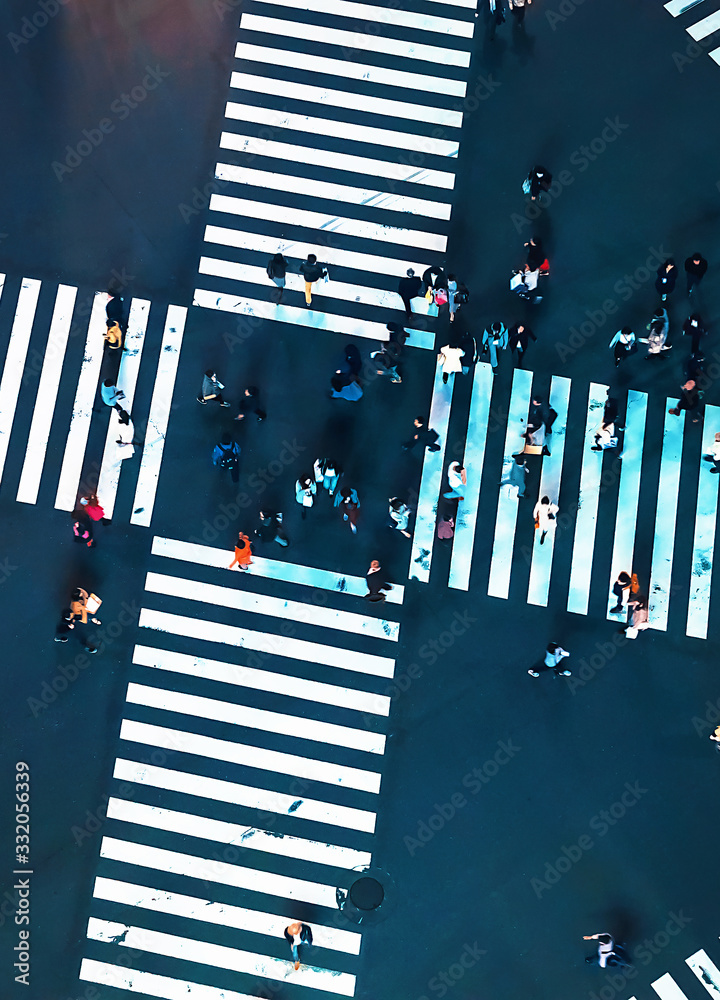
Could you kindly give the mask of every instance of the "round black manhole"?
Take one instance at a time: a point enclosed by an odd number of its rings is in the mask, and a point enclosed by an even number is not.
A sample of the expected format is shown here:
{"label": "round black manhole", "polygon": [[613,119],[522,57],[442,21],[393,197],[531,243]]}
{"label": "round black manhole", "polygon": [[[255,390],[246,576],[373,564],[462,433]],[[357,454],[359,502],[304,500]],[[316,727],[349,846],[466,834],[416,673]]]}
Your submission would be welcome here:
{"label": "round black manhole", "polygon": [[352,902],[358,909],[365,910],[373,910],[378,908],[382,904],[384,897],[384,891],[382,886],[378,880],[369,876],[365,876],[355,881],[349,891],[349,897]]}

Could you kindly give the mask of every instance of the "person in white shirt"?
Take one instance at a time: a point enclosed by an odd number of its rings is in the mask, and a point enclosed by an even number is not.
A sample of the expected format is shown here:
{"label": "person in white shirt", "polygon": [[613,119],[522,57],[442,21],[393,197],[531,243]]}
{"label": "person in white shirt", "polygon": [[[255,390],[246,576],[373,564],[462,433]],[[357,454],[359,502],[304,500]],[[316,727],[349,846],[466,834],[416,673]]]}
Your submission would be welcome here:
{"label": "person in white shirt", "polygon": [[443,494],[443,498],[464,500],[464,493],[467,483],[467,477],[465,468],[461,466],[459,462],[455,461],[450,464],[448,471],[448,484],[450,488],[449,492]]}
{"label": "person in white shirt", "polygon": [[312,931],[309,925],[298,921],[287,926],[284,931],[284,935],[291,947],[295,970],[298,970],[300,966],[299,955],[299,947],[304,944],[308,945],[312,945],[313,941]]}
{"label": "person in white shirt", "polygon": [[462,348],[453,344],[447,344],[441,348],[438,358],[442,363],[443,377],[443,383],[447,384],[450,373],[451,374],[462,372],[462,366],[461,359],[464,353]]}
{"label": "person in white shirt", "polygon": [[405,536],[408,538],[412,537],[408,529],[409,521],[411,513],[411,508],[401,499],[396,497],[389,500],[389,515],[391,520],[391,524]]}
{"label": "person in white shirt", "polygon": [[116,440],[118,458],[120,462],[128,458],[133,457],[135,449],[135,444],[139,443],[134,440],[134,425],[128,412],[118,406],[118,426],[117,430],[118,436]]}
{"label": "person in white shirt", "polygon": [[554,533],[557,526],[557,515],[559,511],[559,507],[551,502],[548,496],[543,496],[534,507],[533,515],[537,529],[541,532],[540,540],[540,544],[543,545],[548,532]]}
{"label": "person in white shirt", "polygon": [[714,438],[712,449],[709,455],[706,456],[707,460],[713,462],[715,466],[709,471],[716,474],[720,473],[720,432],[716,432]]}
{"label": "person in white shirt", "polygon": [[635,334],[629,326],[624,326],[618,331],[610,342],[609,347],[613,352],[616,367],[636,350],[635,343]]}
{"label": "person in white shirt", "polygon": [[544,658],[544,663],[528,670],[529,674],[534,677],[538,677],[541,672],[552,670],[555,676],[569,676],[572,671],[565,669],[560,670],[560,665],[563,659],[571,654],[553,641],[547,646]]}

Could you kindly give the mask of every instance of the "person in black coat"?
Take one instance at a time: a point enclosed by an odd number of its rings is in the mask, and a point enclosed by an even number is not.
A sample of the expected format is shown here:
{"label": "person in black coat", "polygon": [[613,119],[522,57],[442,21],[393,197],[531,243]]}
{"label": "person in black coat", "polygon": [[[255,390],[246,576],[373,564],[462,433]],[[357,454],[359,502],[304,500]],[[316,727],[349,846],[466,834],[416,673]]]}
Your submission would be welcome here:
{"label": "person in black coat", "polygon": [[693,313],[685,321],[683,325],[683,334],[692,338],[692,349],[691,353],[694,355],[700,353],[700,342],[706,331],[703,324],[701,315],[698,313]]}
{"label": "person in black coat", "polygon": [[288,266],[288,262],[281,253],[277,253],[267,264],[266,272],[268,276],[275,284],[279,290],[277,302],[281,301],[286,283],[286,273]]}
{"label": "person in black coat", "polygon": [[468,374],[471,366],[476,363],[478,356],[478,348],[476,340],[470,332],[466,332],[461,339],[459,345],[464,352],[461,358],[462,374]]}
{"label": "person in black coat", "polygon": [[249,386],[244,389],[243,395],[239,404],[239,413],[234,419],[237,421],[244,420],[251,412],[255,415],[258,422],[263,421],[266,417],[266,412],[260,407],[259,391],[257,387],[253,386]]}
{"label": "person in black coat", "polygon": [[694,287],[700,283],[706,272],[708,267],[708,262],[698,251],[685,260],[684,267],[686,273],[687,285],[687,291],[688,297],[692,292]]}
{"label": "person in black coat", "polygon": [[545,260],[546,256],[542,246],[542,241],[536,237],[531,237],[529,241],[524,245],[527,250],[526,269],[530,271],[534,271],[538,270]]}
{"label": "person in black coat", "polygon": [[312,945],[313,940],[312,931],[309,925],[298,921],[287,926],[284,931],[284,936],[290,945],[296,971],[300,966],[299,956],[299,947],[304,944]]}
{"label": "person in black coat", "polygon": [[540,165],[536,165],[531,170],[527,179],[529,183],[531,200],[536,200],[541,192],[547,192],[552,184],[552,176],[546,168]]}
{"label": "person in black coat", "polygon": [[508,338],[508,345],[511,352],[517,351],[518,366],[522,367],[524,355],[530,339],[534,342],[538,341],[532,330],[523,324],[516,324],[509,329]]}
{"label": "person in black coat", "polygon": [[440,445],[438,444],[439,434],[434,430],[427,427],[425,419],[421,416],[417,416],[414,420],[414,432],[411,438],[402,445],[403,450],[410,450],[417,444],[427,448],[431,451],[440,451]]}
{"label": "person in black coat", "polygon": [[672,293],[675,287],[678,273],[677,266],[672,258],[668,258],[657,270],[657,278],[655,283],[655,287],[663,302],[667,300],[668,295]]}
{"label": "person in black coat", "polygon": [[434,265],[427,268],[424,272],[422,278],[425,293],[429,289],[447,288],[447,277],[443,268],[438,265]]}
{"label": "person in black coat", "polygon": [[406,277],[400,279],[398,287],[398,292],[404,304],[406,315],[409,321],[412,317],[411,299],[423,295],[423,282],[415,273],[413,269],[409,268],[406,273]]}
{"label": "person in black coat", "polygon": [[362,359],[358,348],[353,344],[349,344],[345,347],[343,367],[339,371],[356,376],[360,374],[362,367]]}

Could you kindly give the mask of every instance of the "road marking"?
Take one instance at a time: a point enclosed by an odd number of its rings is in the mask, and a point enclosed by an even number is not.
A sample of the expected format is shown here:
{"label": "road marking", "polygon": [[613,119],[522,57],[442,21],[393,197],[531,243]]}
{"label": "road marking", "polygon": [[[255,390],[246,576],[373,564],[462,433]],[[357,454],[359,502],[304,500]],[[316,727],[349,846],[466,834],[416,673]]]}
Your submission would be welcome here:
{"label": "road marking", "polygon": [[686,994],[678,987],[676,983],[669,974],[665,974],[650,985],[662,1000],[688,1000]]}
{"label": "road marking", "polygon": [[686,959],[686,963],[709,993],[716,999],[720,994],[720,969],[714,964],[705,951],[701,949]]}
{"label": "road marking", "polygon": [[2,377],[0,384],[0,481],[3,475],[17,404],[22,386],[22,382],[33,324],[42,282],[35,279],[23,278],[17,302],[15,314],[6,353]]}
{"label": "road marking", "polygon": [[692,560],[692,566],[686,634],[698,638],[707,639],[718,501],[718,490],[720,476],[712,473],[713,464],[705,460],[704,456],[712,453],[715,432],[720,426],[720,407],[708,404],[705,408],[701,459],[700,463]]}
{"label": "road marking", "polygon": [[[85,350],[77,385],[75,398],[55,500],[55,509],[72,511],[76,503],[95,400],[99,393],[99,380],[103,356],[104,342],[103,334],[106,327],[105,308],[108,294],[97,292],[94,297],[85,346]],[[105,411],[105,403],[100,404]]]}
{"label": "road marking", "polygon": [[365,3],[357,3],[346,0],[263,0],[275,6],[284,6],[292,9],[349,18],[397,27],[428,31],[460,37],[473,38],[474,22],[434,16],[376,6]]}
{"label": "road marking", "polygon": [[78,288],[61,284],[58,288],[41,372],[38,384],[36,399],[16,500],[24,503],[35,504],[37,500],[57,398],[60,381]]}
{"label": "road marking", "polygon": [[270,596],[151,572],[146,575],[145,590],[151,592],[267,616],[304,624],[313,625],[396,642],[399,637],[399,623],[330,608],[277,598]]}
{"label": "road marking", "polygon": [[148,527],[151,522],[164,448],[187,312],[187,308],[171,305],[168,308],[148,420],[144,446],[130,523]]}
{"label": "road marking", "polygon": [[173,791],[257,810],[373,834],[377,815],[370,811],[356,809],[302,796],[287,795],[273,791],[181,771],[177,771],[118,758],[115,763],[113,776],[119,780],[132,782],[150,787]]}
{"label": "road marking", "polygon": [[712,50],[708,53],[711,58],[720,66],[720,47],[717,48]]}
{"label": "road marking", "polygon": [[380,788],[380,774],[362,769],[338,765],[305,757],[284,753],[147,724],[125,719],[121,724],[120,739],[155,746],[159,748],[237,764],[256,769],[290,775],[294,777],[346,787],[377,794]]}
{"label": "road marking", "polygon": [[151,668],[267,692],[380,716],[389,716],[390,697],[328,684],[266,670],[159,649],[136,644],[133,655],[133,663]]}
{"label": "road marking", "polygon": [[[649,588],[648,623],[650,628],[663,631],[667,630],[677,516],[678,496],[679,491],[685,417],[685,411],[681,409],[679,418],[666,412],[665,417],[657,500],[657,506]],[[666,399],[666,408],[677,408],[678,399]]]}
{"label": "road marking", "polygon": [[609,389],[605,385],[590,383],[586,427],[582,456],[582,464],[567,606],[567,611],[587,616],[588,610],[597,519],[604,451],[592,451],[595,440],[595,435],[601,424],[604,413],[604,407]]}
{"label": "road marking", "polygon": [[696,42],[720,30],[720,11],[717,11],[710,15],[690,26],[686,30]]}
{"label": "road marking", "polygon": [[704,0],[672,0],[664,5],[666,10],[674,17],[675,17],[696,6]]}
{"label": "road marking", "polygon": [[476,529],[480,489],[483,470],[493,382],[491,365],[479,361],[475,366],[469,418],[463,462],[469,470],[469,486],[466,490],[464,500],[458,503],[448,583],[450,587],[468,591]]}

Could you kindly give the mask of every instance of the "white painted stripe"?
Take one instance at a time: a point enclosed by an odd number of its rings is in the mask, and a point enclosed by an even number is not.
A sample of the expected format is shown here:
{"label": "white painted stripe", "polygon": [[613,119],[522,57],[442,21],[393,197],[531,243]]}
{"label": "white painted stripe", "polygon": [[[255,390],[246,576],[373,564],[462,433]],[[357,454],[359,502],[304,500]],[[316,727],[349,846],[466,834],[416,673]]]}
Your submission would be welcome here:
{"label": "white painted stripe", "polygon": [[672,0],[664,5],[665,9],[674,17],[675,17],[696,6],[704,0]]}
{"label": "white painted stripe", "polygon": [[255,1000],[251,996],[233,991],[149,973],[127,965],[119,966],[84,958],[78,975],[80,980],[129,992],[169,1000]]}
{"label": "white painted stripe", "polygon": [[478,0],[428,0],[428,2],[434,2],[443,4],[443,6],[454,6],[474,10],[476,9]]}
{"label": "white painted stripe", "polygon": [[380,774],[369,771],[241,744],[124,719],[121,725],[120,738],[127,741],[150,745],[169,750],[228,762],[261,770],[286,774],[299,778],[352,788],[377,794],[380,787]]}
{"label": "white painted stripe", "polygon": [[492,368],[488,363],[476,363],[463,463],[468,470],[468,487],[463,501],[458,502],[448,584],[452,588],[468,591],[476,530],[480,488],[483,469],[493,381]]}
{"label": "white painted stripe", "polygon": [[133,663],[157,669],[272,693],[284,696],[381,716],[389,715],[390,697],[304,679],[291,674],[284,674],[201,657],[138,645],[134,648]]}
{"label": "white painted stripe", "polygon": [[250,891],[337,909],[335,886],[280,875],[224,862],[152,847],[142,844],[107,837],[103,837],[100,852],[102,858],[213,883],[231,886]]}
{"label": "white painted stripe", "polygon": [[437,359],[428,426],[438,433],[440,449],[434,452],[424,447],[423,466],[414,527],[408,577],[425,583],[429,582],[436,527],[438,502],[443,483],[443,471],[453,389],[456,375],[451,375],[447,384],[443,384],[442,362]]}
{"label": "white painted stripe", "polygon": [[588,609],[599,497],[604,452],[592,450],[595,440],[595,434],[601,426],[608,389],[605,385],[591,383],[589,389],[587,419],[583,446],[580,485],[577,507],[575,533],[568,594],[567,611],[587,616]]}
{"label": "white painted stripe", "polygon": [[386,210],[449,221],[451,208],[450,204],[370,189],[366,189],[303,177],[265,171],[222,163],[217,163],[215,175],[217,179],[275,191],[295,193],[301,188],[303,197],[337,201],[373,209]]}
{"label": "white painted stripe", "polygon": [[234,102],[227,102],[225,110],[226,118],[269,126],[273,130],[283,128],[301,132],[305,136],[320,135],[389,147],[394,150],[401,149],[449,158],[457,158],[459,142],[405,132],[355,124],[329,119],[314,117]]}
{"label": "white painted stripe", "polygon": [[657,980],[650,984],[662,1000],[688,1000],[686,995],[677,985],[670,974],[665,974]]}
{"label": "white painted stripe", "polygon": [[[353,302],[380,308],[398,310],[404,306],[398,292],[338,282],[332,277],[329,282],[319,281],[313,287],[313,303],[317,299]],[[263,286],[269,290],[276,288],[268,278],[265,267],[257,266],[205,257],[201,257],[198,268],[199,273]],[[286,290],[304,294],[304,280],[302,275],[287,272],[286,277]],[[416,298],[412,306],[416,314],[432,315],[438,311],[423,298]]]}
{"label": "white painted stripe", "polygon": [[0,273],[0,296],[2,296],[2,291],[3,293],[6,278],[6,274],[2,273]]}
{"label": "white painted stripe", "polygon": [[[246,572],[265,578],[361,597],[367,592],[365,578],[353,576],[287,562],[263,558],[253,554],[253,563]],[[218,568],[227,568],[228,551],[200,544],[155,536],[152,543],[152,555],[175,559]],[[386,603],[403,604],[404,588],[400,585],[393,585],[386,598]]]}
{"label": "white painted stripe", "polygon": [[278,980],[344,996],[354,996],[355,976],[306,965],[295,971],[291,961],[274,958],[211,943],[130,926],[91,917],[88,921],[87,934],[88,939],[120,946],[143,952],[182,960],[268,979]]}
{"label": "white painted stripe", "polygon": [[323,627],[386,640],[397,641],[399,636],[399,623],[331,608],[303,603],[216,585],[151,572],[146,575],[145,590],[152,592],[220,606],[295,622]]}
{"label": "white painted stripe", "polygon": [[[117,385],[125,394],[125,399],[121,402],[122,408],[132,415],[132,409],[150,307],[150,301],[139,299],[132,299],[126,337],[118,372]],[[117,443],[120,425],[117,411],[112,409],[110,417],[96,493],[101,499],[102,505],[108,518],[113,516],[115,502],[121,470],[125,460],[119,458]]]}
{"label": "white painted stripe", "polygon": [[[558,414],[547,442],[551,455],[543,457],[538,498],[548,496],[551,502],[559,504],[560,489],[571,383],[570,379],[560,376],[552,376],[549,404]],[[544,543],[540,545],[541,531],[535,531],[529,581],[527,603],[546,607],[548,603],[551,571],[555,540],[555,531],[548,531]]]}
{"label": "white painted stripe", "polygon": [[473,22],[421,14],[394,8],[390,9],[365,3],[357,3],[346,0],[263,0],[275,6],[284,6],[292,9],[349,18],[397,27],[428,31],[460,37],[473,38]]}
{"label": "white painted stripe", "polygon": [[376,816],[373,812],[341,806],[315,799],[294,796],[255,787],[159,767],[118,758],[115,763],[113,775],[118,779],[143,785],[233,804],[239,806],[368,833],[374,833]]}
{"label": "white painted stripe", "polygon": [[468,68],[470,63],[470,53],[466,51],[372,35],[368,33],[324,27],[319,25],[243,13],[240,22],[240,29],[288,38],[292,38],[349,49],[368,51],[403,58],[428,62],[438,65],[447,65]]}
{"label": "white painted stripe", "polygon": [[720,9],[712,14],[697,22],[686,29],[687,31],[696,42],[720,30]]}
{"label": "white painted stripe", "polygon": [[720,66],[720,47],[714,49],[709,52],[709,56]]}
{"label": "white painted stripe", "polygon": [[720,476],[712,473],[713,464],[703,457],[712,453],[715,432],[720,428],[720,407],[707,404],[705,408],[702,445],[702,455],[700,463],[692,560],[692,566],[686,635],[707,639],[718,501],[718,489]]}
{"label": "white painted stripe", "polygon": [[454,186],[455,178],[452,173],[418,167],[411,165],[311,147],[292,144],[230,132],[222,132],[219,147],[246,153],[252,157],[260,156],[332,169],[386,178],[398,182],[405,182],[450,189]]}
{"label": "white painted stripe", "polygon": [[[288,917],[178,893],[168,892],[157,888],[101,877],[95,879],[93,897],[154,912],[178,916],[219,926],[232,928],[282,939]],[[358,956],[362,937],[359,933],[322,925],[313,920],[313,942],[315,946]]]}
{"label": "white painted stripe", "polygon": [[433,94],[441,94],[463,99],[468,87],[465,81],[389,69],[382,67],[273,48],[241,42],[236,44],[235,57],[245,61],[265,63],[270,66],[282,66],[306,72],[314,72],[356,80],[375,85],[385,85]]}
{"label": "white painted stripe", "polygon": [[148,420],[144,446],[130,523],[147,527],[151,522],[164,448],[187,312],[187,308],[170,304],[168,308]]}
{"label": "white painted stripe", "polygon": [[[506,487],[501,487],[498,500],[495,531],[488,586],[488,595],[508,599],[519,500],[516,491]],[[515,369],[514,373],[509,407],[504,454],[504,460],[509,460],[512,455],[522,451],[524,443],[522,436],[525,432],[531,399],[532,373],[523,369]]]}
{"label": "white painted stripe", "polygon": [[720,970],[713,962],[704,950],[701,949],[686,959],[686,963],[711,996],[717,999],[720,994]]}
{"label": "white painted stripe", "polygon": [[126,696],[128,703],[243,727],[336,746],[342,746],[368,753],[383,754],[385,745],[385,737],[374,733],[296,716],[257,709],[194,695],[131,683],[128,687]]}
{"label": "white painted stripe", "polygon": [[607,619],[621,621],[627,617],[626,605],[619,614],[611,614],[610,609],[615,606],[616,598],[612,591],[612,587],[620,572],[632,572],[640,485],[647,404],[647,394],[632,390],[628,392],[624,438],[617,505],[617,510],[609,589]]}
{"label": "white painted stripe", "polygon": [[[95,400],[99,397],[99,381],[103,355],[106,320],[105,307],[108,294],[97,292],[94,298],[74,404],[55,501],[55,509],[72,511],[76,502]],[[99,402],[101,406],[105,409],[105,404]]]}
{"label": "white painted stripe", "polygon": [[279,223],[288,226],[294,226],[399,245],[419,247],[442,252],[446,250],[447,237],[439,234],[378,224],[367,221],[318,212],[221,195],[212,194],[209,209],[213,211]]}
{"label": "white painted stripe", "polygon": [[395,662],[392,658],[354,651],[285,636],[281,636],[194,618],[166,613],[143,608],[140,615],[139,626],[199,640],[237,646],[291,659],[320,663],[341,669],[381,677],[392,678]]}
{"label": "white painted stripe", "polygon": [[22,381],[41,284],[39,280],[23,278],[17,302],[15,314],[7,349],[0,388],[0,480],[2,478],[18,400],[22,385]]}
{"label": "white painted stripe", "polygon": [[23,503],[36,504],[57,397],[60,380],[78,288],[60,284],[58,288],[41,372],[39,380],[35,405],[16,500]]}
{"label": "white painted stripe", "polygon": [[212,819],[207,817],[110,797],[107,804],[107,818],[180,835],[240,846],[250,850],[335,867],[349,869],[370,864],[372,853],[287,835],[281,836],[258,828]]}
{"label": "white painted stripe", "polygon": [[[657,500],[656,516],[649,589],[648,621],[650,628],[667,631],[675,538],[685,415],[685,411],[681,409],[679,417],[666,412],[663,437]],[[666,399],[666,409],[677,406],[678,399]]]}

